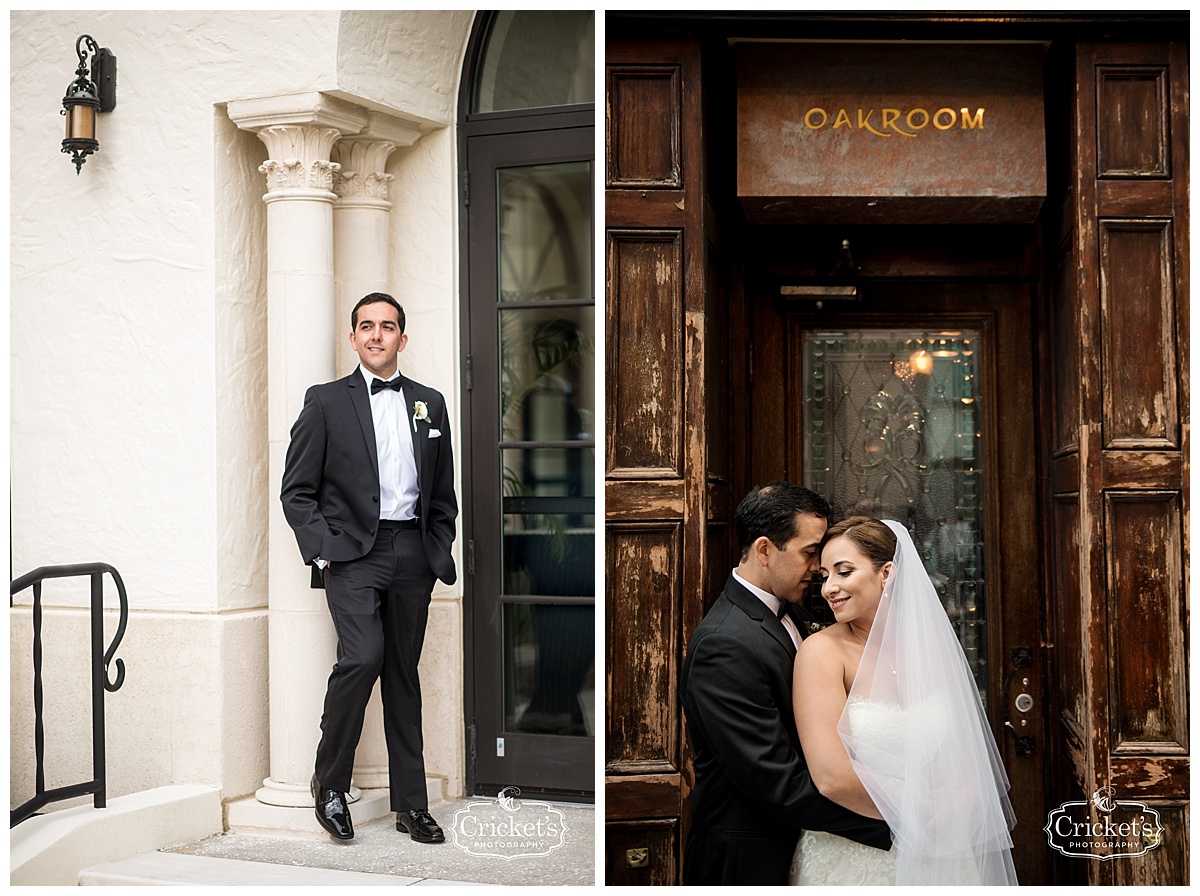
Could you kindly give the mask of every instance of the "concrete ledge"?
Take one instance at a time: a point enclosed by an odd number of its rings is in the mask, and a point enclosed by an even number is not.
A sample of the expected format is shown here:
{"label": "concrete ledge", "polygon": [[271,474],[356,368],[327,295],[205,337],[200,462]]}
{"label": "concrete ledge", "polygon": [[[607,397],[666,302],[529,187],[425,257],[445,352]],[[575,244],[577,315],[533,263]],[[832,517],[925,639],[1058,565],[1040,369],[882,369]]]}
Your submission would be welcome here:
{"label": "concrete ledge", "polygon": [[316,885],[339,886],[408,886],[419,883],[419,878],[391,875],[274,864],[182,854],[152,852],[85,869],[79,877],[79,885],[117,886],[207,885],[220,886],[295,886]]}
{"label": "concrete ledge", "polygon": [[154,850],[180,845],[222,832],[223,827],[220,794],[217,788],[200,785],[174,785],[111,799],[104,810],[85,805],[27,819],[10,832],[10,885],[78,885],[81,869]]}

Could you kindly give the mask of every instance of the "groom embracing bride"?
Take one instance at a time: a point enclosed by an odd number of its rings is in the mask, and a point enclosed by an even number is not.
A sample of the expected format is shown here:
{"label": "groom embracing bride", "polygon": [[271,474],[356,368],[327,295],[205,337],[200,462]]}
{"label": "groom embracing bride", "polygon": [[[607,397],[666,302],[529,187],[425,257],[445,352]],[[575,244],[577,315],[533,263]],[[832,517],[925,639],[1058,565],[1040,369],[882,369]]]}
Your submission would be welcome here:
{"label": "groom embracing bride", "polygon": [[[1009,833],[1014,823],[1004,768],[966,659],[907,528],[899,523],[855,515],[830,527],[828,503],[810,491],[784,482],[752,489],[734,514],[741,556],[722,593],[693,634],[679,685],[695,753],[692,816],[682,875],[684,884],[1016,884]],[[805,640],[801,597],[817,572],[836,622]]]}
{"label": "groom embracing bride", "polygon": [[819,566],[819,550],[830,512],[827,501],[809,490],[786,483],[773,483],[751,490],[737,509],[734,522],[741,555],[719,598],[694,632],[681,674],[680,691],[695,752],[691,826],[686,846],[682,877],[683,884],[785,884],[801,830],[824,830],[885,851],[892,845],[889,831],[863,787],[841,799],[857,812],[833,802],[816,789],[801,751],[793,710],[793,665],[805,623],[799,603]]}

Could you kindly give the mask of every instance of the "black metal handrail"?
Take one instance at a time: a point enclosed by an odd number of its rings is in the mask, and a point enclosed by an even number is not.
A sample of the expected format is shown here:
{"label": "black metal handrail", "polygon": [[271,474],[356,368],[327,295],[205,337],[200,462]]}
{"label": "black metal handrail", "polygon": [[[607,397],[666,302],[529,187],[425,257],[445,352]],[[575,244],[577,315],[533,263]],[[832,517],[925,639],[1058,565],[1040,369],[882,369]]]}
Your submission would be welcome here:
{"label": "black metal handrail", "polygon": [[[106,803],[104,716],[104,691],[115,692],[122,686],[125,675],[124,662],[116,659],[116,679],[110,683],[108,676],[109,665],[124,634],[128,617],[128,601],[123,581],[115,568],[103,562],[40,567],[12,581],[10,589],[10,608],[13,596],[33,586],[33,692],[35,716],[35,747],[36,769],[35,797],[10,812],[10,828],[22,822],[48,803],[94,793],[94,807],[104,808]],[[41,628],[42,620],[41,587],[44,579],[67,578],[87,576],[91,579],[91,618],[93,781],[45,790]],[[118,590],[120,612],[118,628],[107,651],[103,651],[103,575],[111,574]]]}

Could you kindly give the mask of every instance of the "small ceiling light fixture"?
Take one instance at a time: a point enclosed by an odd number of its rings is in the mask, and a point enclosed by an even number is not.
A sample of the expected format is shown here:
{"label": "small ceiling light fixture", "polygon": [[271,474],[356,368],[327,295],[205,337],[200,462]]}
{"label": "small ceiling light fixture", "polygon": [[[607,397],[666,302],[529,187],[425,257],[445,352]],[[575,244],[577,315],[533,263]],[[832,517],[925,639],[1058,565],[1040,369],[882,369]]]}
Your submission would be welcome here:
{"label": "small ceiling light fixture", "polygon": [[[75,79],[68,87],[62,101],[66,120],[65,138],[62,142],[62,152],[71,153],[78,175],[87,156],[100,148],[96,136],[96,112],[112,112],[116,102],[116,58],[108,48],[99,48],[92,36],[84,34],[77,39],[76,50],[79,61]],[[90,79],[86,56],[91,53]]]}

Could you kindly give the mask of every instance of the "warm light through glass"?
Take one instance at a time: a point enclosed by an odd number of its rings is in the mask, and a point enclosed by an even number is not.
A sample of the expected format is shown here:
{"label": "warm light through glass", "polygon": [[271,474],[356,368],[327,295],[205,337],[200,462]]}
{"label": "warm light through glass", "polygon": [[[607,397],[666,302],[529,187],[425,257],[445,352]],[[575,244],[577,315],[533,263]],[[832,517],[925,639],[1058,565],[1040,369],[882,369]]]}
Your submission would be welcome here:
{"label": "warm light through glass", "polygon": [[919,374],[928,375],[932,373],[933,369],[933,359],[926,351],[922,350],[913,353],[910,357],[909,362],[914,372]]}

